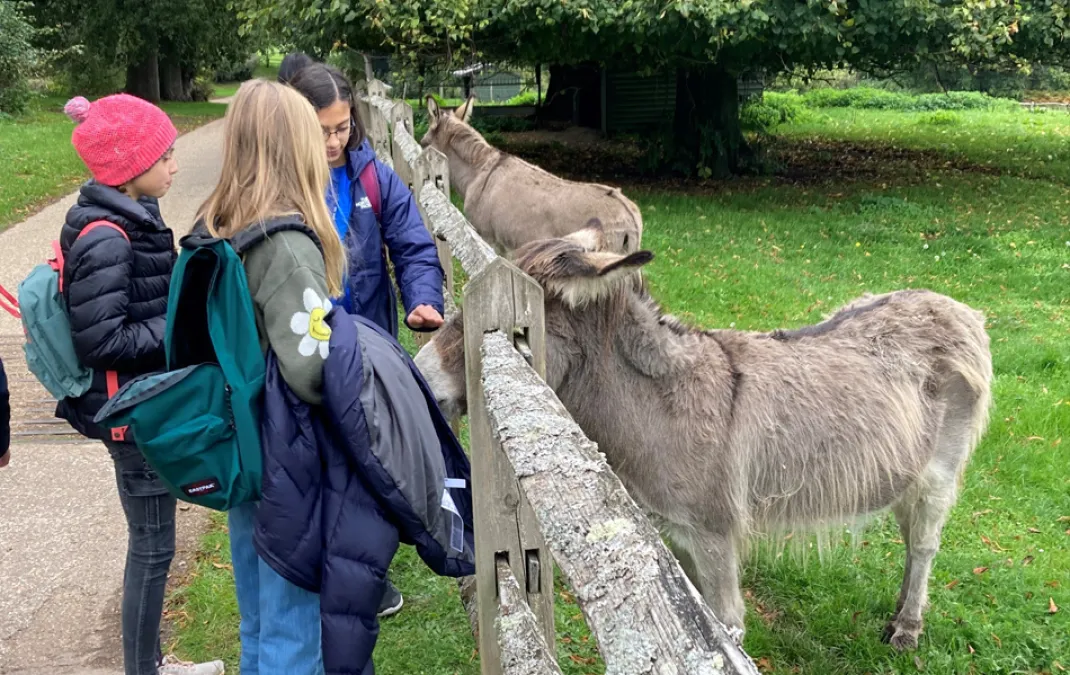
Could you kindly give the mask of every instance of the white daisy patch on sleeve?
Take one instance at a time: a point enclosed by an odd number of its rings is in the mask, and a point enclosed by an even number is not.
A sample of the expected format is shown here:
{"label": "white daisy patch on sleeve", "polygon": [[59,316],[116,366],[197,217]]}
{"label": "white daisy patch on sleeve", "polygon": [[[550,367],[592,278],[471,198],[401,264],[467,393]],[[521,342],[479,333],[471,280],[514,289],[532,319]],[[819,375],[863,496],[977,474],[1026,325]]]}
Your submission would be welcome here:
{"label": "white daisy patch on sleeve", "polygon": [[290,327],[294,334],[303,336],[298,347],[299,354],[306,357],[311,356],[318,352],[322,359],[326,360],[329,353],[329,341],[331,334],[331,328],[325,323],[325,318],[332,308],[330,300],[325,298],[321,299],[315,291],[310,288],[306,288],[303,294],[303,302],[306,312],[296,312],[291,319]]}

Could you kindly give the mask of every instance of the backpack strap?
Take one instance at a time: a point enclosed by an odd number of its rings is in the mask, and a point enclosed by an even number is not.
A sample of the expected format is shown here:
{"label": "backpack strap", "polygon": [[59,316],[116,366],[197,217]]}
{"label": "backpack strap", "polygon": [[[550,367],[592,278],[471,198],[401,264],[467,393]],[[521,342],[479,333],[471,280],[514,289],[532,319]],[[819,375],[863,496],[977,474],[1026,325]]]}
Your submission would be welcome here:
{"label": "backpack strap", "polygon": [[[125,230],[118,225],[106,220],[98,220],[87,224],[76,237],[76,241],[99,227],[107,227],[120,233],[126,241],[130,241],[129,237]],[[64,259],[61,247],[58,242],[52,242],[56,258],[53,266],[59,274],[59,288],[62,293]],[[107,395],[109,400],[119,391],[118,371],[109,370],[105,372],[106,378]],[[127,426],[110,429],[111,439],[114,442],[126,442]]]}
{"label": "backpack strap", "polygon": [[[315,233],[303,220],[300,216],[282,216],[277,218],[268,219],[261,224],[248,227],[229,238],[230,245],[236,254],[241,256],[263,242],[276,233],[284,231],[298,231],[310,237],[322,253],[322,245]],[[183,244],[189,247],[195,247],[209,242],[204,240],[196,240],[191,238],[188,244]]]}
{"label": "backpack strap", "polygon": [[375,160],[373,159],[362,169],[359,175],[359,180],[370,202],[377,221],[381,221],[381,195]]}
{"label": "backpack strap", "polygon": [[8,291],[0,284],[0,309],[2,309],[12,316],[17,319],[21,319],[21,314],[19,311],[19,305],[15,296]]}
{"label": "backpack strap", "polygon": [[[63,292],[64,277],[63,273],[65,260],[60,243],[57,241],[52,241],[53,254],[53,258],[48,261],[50,265],[59,275],[58,282],[59,292]],[[120,233],[127,242],[131,241],[125,230],[118,225],[106,220],[98,220],[87,224],[79,233],[76,238],[76,241],[99,227],[106,227],[114,230]]]}
{"label": "backpack strap", "polygon": [[[119,390],[118,371],[108,370],[106,374],[107,395],[109,400],[112,399]],[[127,426],[111,428],[111,440],[115,442],[125,442],[126,438]]]}

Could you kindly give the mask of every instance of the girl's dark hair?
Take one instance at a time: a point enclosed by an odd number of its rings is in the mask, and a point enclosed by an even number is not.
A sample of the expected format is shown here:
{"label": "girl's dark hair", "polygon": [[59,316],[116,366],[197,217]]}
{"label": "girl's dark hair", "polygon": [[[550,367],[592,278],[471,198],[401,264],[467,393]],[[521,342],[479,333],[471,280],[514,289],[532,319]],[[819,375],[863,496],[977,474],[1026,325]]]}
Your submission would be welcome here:
{"label": "girl's dark hair", "polygon": [[355,150],[366,138],[366,128],[359,115],[354,88],[345,75],[335,68],[326,64],[314,62],[296,71],[287,83],[305,97],[317,111],[330,106],[340,100],[349,104],[351,111],[351,131],[345,151]]}
{"label": "girl's dark hair", "polygon": [[289,84],[298,71],[316,62],[309,56],[302,52],[295,52],[284,57],[280,65],[278,76],[278,82],[284,84]]}

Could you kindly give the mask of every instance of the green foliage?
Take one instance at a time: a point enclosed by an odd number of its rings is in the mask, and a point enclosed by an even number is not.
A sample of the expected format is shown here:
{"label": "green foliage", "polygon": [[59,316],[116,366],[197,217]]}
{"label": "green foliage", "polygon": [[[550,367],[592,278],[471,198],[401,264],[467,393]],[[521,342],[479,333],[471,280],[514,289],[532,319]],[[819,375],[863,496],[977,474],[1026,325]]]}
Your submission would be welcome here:
{"label": "green foliage", "polygon": [[213,77],[215,82],[223,83],[228,82],[242,82],[252,78],[257,67],[260,63],[260,57],[257,55],[249,55],[226,59],[216,67]]}
{"label": "green foliage", "polygon": [[531,90],[521,92],[521,93],[501,103],[501,105],[510,106],[529,106],[536,105],[537,101],[537,92],[532,90]]}
{"label": "green foliage", "polygon": [[801,97],[792,93],[780,93],[770,92],[763,95],[762,99],[751,101],[743,106],[740,113],[740,123],[744,130],[766,133],[772,132],[781,125],[793,123],[806,113],[806,108]]}
{"label": "green foliage", "polygon": [[962,123],[962,118],[955,112],[948,110],[939,111],[928,113],[919,116],[918,123],[933,126],[957,126]]}
{"label": "green foliage", "polygon": [[10,0],[0,0],[0,114],[20,114],[25,113],[34,95],[29,85],[29,79],[39,65],[39,53],[32,43],[35,32],[33,27],[23,12],[24,3]]}
{"label": "green foliage", "polygon": [[251,50],[246,40],[238,36],[239,22],[237,13],[228,0],[36,0],[30,9],[38,24],[50,30],[37,41],[39,47],[61,52],[62,56],[56,60],[59,82],[67,88],[66,93],[91,94],[110,93],[123,83],[128,65],[138,63],[153,54],[158,55],[160,64],[171,63],[179,66],[186,81],[192,80],[201,70],[210,69],[229,61],[244,59]]}
{"label": "green foliage", "polygon": [[848,89],[815,89],[805,93],[802,98],[805,104],[813,108],[850,108],[907,111],[968,110],[1013,111],[1020,107],[1014,100],[994,98],[979,92],[949,92],[945,94],[928,94],[916,95],[866,87]]}

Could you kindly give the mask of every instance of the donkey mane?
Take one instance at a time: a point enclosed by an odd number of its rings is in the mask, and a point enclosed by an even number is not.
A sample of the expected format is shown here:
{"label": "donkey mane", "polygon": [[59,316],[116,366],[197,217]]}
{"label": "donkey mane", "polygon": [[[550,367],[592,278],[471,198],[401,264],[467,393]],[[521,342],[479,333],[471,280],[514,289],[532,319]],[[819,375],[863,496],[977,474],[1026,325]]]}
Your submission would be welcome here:
{"label": "donkey mane", "polygon": [[476,129],[450,115],[445,115],[438,123],[447,125],[448,142],[462,160],[473,166],[482,167],[495,161],[501,161],[505,153],[490,145]]}

